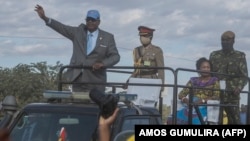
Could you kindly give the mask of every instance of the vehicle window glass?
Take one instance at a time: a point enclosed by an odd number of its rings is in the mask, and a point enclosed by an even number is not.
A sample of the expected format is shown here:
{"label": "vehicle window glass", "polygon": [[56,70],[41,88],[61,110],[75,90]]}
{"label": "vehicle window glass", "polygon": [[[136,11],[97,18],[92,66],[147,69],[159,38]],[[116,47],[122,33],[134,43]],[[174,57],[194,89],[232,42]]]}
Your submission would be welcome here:
{"label": "vehicle window glass", "polygon": [[96,127],[97,121],[97,116],[95,115],[83,115],[69,114],[47,113],[34,113],[30,114],[27,114],[22,116],[16,125],[13,129],[11,133],[11,140],[14,141],[25,141],[23,140],[30,141],[55,141],[59,140],[60,132],[64,127],[66,135],[66,140],[72,141],[87,140],[91,140],[92,136],[91,136],[93,133]]}
{"label": "vehicle window glass", "polygon": [[135,124],[139,125],[140,124],[144,124],[148,125],[150,122],[149,123],[149,118],[140,118],[136,117],[138,118],[131,118],[125,119],[123,124],[122,127],[122,131],[127,130],[134,130],[134,126]]}
{"label": "vehicle window glass", "polygon": [[127,141],[134,140],[135,136],[134,138],[134,132],[135,134],[134,130],[127,130],[123,131],[119,133],[115,136],[114,141]]}

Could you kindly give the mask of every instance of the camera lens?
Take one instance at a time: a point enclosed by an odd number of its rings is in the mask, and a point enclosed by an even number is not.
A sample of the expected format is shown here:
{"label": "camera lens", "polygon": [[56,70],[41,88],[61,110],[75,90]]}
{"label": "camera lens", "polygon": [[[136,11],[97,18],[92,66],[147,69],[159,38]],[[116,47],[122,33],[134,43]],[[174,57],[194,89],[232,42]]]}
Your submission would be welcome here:
{"label": "camera lens", "polygon": [[98,90],[98,89],[95,88],[90,91],[89,95],[91,99],[92,100],[99,106],[100,110],[100,114],[105,118],[107,118],[112,115],[117,106],[118,100],[119,102],[119,98],[120,97],[109,94],[105,94]]}

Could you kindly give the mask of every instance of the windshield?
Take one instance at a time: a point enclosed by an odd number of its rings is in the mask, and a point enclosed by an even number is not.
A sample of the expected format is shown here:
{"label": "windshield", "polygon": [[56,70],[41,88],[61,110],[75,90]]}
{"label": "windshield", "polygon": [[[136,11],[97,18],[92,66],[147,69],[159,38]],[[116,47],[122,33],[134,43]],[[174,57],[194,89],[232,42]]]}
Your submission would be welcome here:
{"label": "windshield", "polygon": [[134,130],[134,125],[139,125],[143,124],[147,125],[150,124],[150,118],[142,118],[136,117],[138,118],[129,118],[125,119],[123,124],[122,127],[122,131],[129,130]]}
{"label": "windshield", "polygon": [[91,139],[93,134],[95,130],[97,121],[97,116],[95,115],[64,114],[54,113],[32,113],[30,114],[25,114],[20,118],[18,122],[13,129],[11,133],[11,140],[14,141],[58,141],[60,137],[65,135],[66,141],[92,140]]}

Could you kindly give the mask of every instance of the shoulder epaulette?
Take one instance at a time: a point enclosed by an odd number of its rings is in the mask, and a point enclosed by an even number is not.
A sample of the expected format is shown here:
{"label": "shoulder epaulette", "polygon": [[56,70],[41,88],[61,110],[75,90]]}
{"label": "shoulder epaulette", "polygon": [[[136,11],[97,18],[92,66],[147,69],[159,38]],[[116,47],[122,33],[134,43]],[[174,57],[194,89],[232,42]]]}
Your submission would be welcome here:
{"label": "shoulder epaulette", "polygon": [[241,58],[245,58],[245,53],[240,51],[235,50],[235,52],[234,50],[235,54],[239,55]]}

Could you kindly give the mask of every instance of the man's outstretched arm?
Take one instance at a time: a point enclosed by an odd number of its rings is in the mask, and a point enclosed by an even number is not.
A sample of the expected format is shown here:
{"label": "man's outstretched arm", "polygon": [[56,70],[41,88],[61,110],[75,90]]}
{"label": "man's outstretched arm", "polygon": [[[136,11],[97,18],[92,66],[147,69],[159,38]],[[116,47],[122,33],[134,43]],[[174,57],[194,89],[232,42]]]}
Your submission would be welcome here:
{"label": "man's outstretched arm", "polygon": [[43,7],[37,4],[35,7],[35,10],[41,19],[42,19],[47,23],[49,19],[50,18],[46,17]]}

